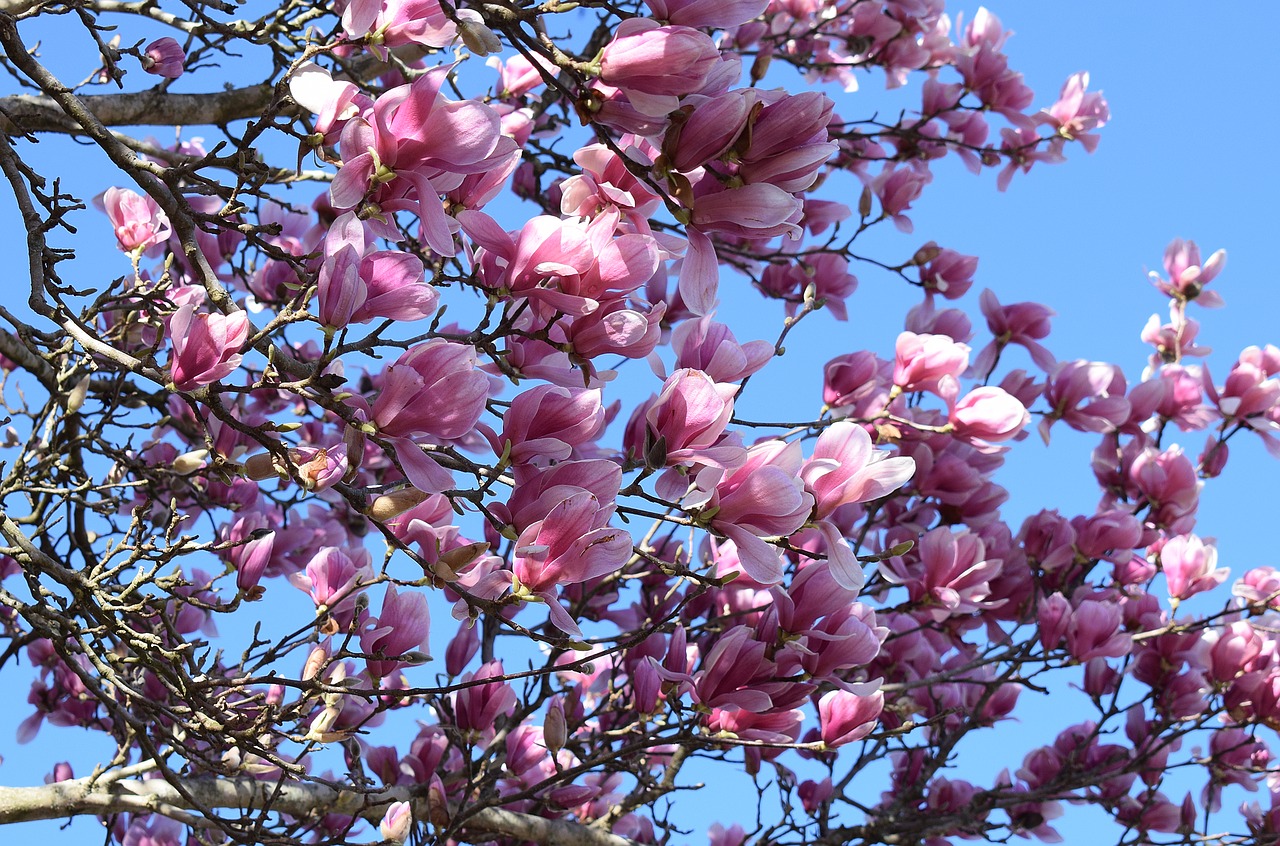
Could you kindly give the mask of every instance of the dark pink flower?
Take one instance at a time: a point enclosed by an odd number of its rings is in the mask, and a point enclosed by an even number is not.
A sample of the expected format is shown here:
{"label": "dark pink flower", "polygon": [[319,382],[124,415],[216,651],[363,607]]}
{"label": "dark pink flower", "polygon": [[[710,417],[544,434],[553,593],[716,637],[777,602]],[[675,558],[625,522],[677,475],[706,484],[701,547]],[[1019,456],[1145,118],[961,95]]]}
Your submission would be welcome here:
{"label": "dark pink flower", "polygon": [[194,305],[188,304],[178,309],[170,318],[169,333],[173,347],[170,363],[170,374],[173,385],[179,391],[189,391],[225,379],[239,366],[242,358],[240,351],[248,337],[249,323],[246,313],[239,310],[226,315],[196,312]]}
{"label": "dark pink flower", "polygon": [[176,40],[170,37],[163,37],[150,43],[144,48],[141,60],[144,71],[156,75],[170,79],[178,78],[184,73],[186,57],[184,50]]}
{"label": "dark pink flower", "polygon": [[478,367],[475,347],[434,338],[412,347],[384,371],[381,377],[382,390],[372,406],[372,421],[382,433],[392,437],[409,437],[420,435],[441,440],[460,438],[472,431],[483,412],[489,389],[489,379]]}
{"label": "dark pink flower", "polygon": [[426,595],[418,591],[399,593],[394,584],[388,584],[382,607],[376,622],[370,622],[360,633],[361,650],[365,653],[369,674],[377,678],[387,678],[403,665],[398,659],[410,650],[426,650],[430,627],[430,619]]}
{"label": "dark pink flower", "polygon": [[819,700],[818,709],[822,740],[827,747],[835,748],[864,738],[875,729],[884,706],[884,694],[878,690],[868,695],[861,695],[842,690],[835,690],[826,694]]}

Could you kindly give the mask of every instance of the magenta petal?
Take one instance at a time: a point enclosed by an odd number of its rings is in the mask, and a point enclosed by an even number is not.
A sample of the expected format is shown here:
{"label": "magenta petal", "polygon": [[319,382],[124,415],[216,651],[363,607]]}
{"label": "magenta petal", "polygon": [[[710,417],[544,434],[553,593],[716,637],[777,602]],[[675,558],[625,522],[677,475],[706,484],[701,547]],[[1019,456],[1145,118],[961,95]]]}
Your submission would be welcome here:
{"label": "magenta petal", "polygon": [[707,236],[695,228],[688,228],[689,245],[681,267],[678,285],[680,294],[690,311],[699,316],[710,314],[718,303],[718,265],[714,246]]}
{"label": "magenta petal", "polygon": [[780,552],[774,547],[748,531],[737,526],[726,524],[716,526],[726,537],[734,542],[744,573],[755,582],[766,587],[781,583],[783,574]]}
{"label": "magenta petal", "polygon": [[865,578],[860,563],[836,526],[828,521],[824,520],[817,524],[819,531],[823,534],[826,544],[829,568],[833,577],[839,586],[847,590],[858,592],[862,589]]}
{"label": "magenta petal", "polygon": [[436,493],[450,489],[453,485],[453,478],[451,474],[428,455],[415,443],[405,438],[399,438],[392,441],[397,459],[407,479],[415,488],[426,493]]}

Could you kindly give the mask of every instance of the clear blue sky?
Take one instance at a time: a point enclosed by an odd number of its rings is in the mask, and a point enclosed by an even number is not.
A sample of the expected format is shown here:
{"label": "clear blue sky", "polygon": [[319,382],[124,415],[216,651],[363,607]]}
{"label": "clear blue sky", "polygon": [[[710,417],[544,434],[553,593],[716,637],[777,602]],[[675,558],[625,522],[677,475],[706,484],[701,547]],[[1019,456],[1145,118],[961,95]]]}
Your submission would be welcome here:
{"label": "clear blue sky", "polygon": [[[1280,7],[1271,2],[1198,3],[1024,2],[989,4],[1015,34],[1007,46],[1012,66],[1024,72],[1041,106],[1050,105],[1067,74],[1086,69],[1110,101],[1112,116],[1096,155],[1072,148],[1066,165],[1038,166],[1000,195],[991,172],[975,178],[956,164],[938,166],[934,182],[912,212],[915,235],[884,237],[881,255],[905,256],[927,239],[982,258],[976,285],[966,307],[976,316],[976,292],[990,286],[1005,303],[1034,298],[1058,311],[1049,345],[1059,358],[1088,357],[1114,361],[1136,380],[1148,352],[1137,336],[1148,316],[1166,306],[1145,280],[1144,267],[1158,268],[1166,242],[1175,236],[1196,239],[1206,253],[1222,246],[1230,252],[1227,268],[1214,285],[1228,302],[1224,311],[1200,311],[1201,342],[1215,348],[1209,364],[1220,382],[1241,347],[1280,339],[1280,287],[1273,281],[1280,172],[1272,147],[1280,133],[1272,92]],[[888,355],[914,292],[888,278],[863,271],[847,324],[822,314],[788,342],[790,366],[778,362],[758,378],[751,392],[758,407],[814,409],[820,404],[820,363],[836,354],[866,348]],[[1206,487],[1198,532],[1217,537],[1222,562],[1238,574],[1251,567],[1277,563],[1270,532],[1259,529],[1274,522],[1269,495],[1280,470],[1255,441],[1238,438],[1225,477]],[[1098,496],[1086,460],[1094,441],[1056,428],[1052,453],[1031,440],[1017,447],[1001,480],[1014,495],[1005,511],[1015,528],[1021,516],[1047,506],[1073,513],[1091,510]],[[0,730],[0,784],[38,784],[55,760],[71,759],[81,775],[111,752],[101,736],[45,727],[34,743],[22,748]],[[97,193],[103,158],[95,151],[50,138],[41,168],[45,174],[68,173],[71,189]],[[722,314],[743,340],[776,335],[778,313],[762,312],[760,299],[745,292],[727,299]],[[1042,718],[1073,706],[1043,704],[1012,729],[1009,759],[988,758],[974,769],[975,780],[1021,763],[1020,737],[1034,743]],[[83,818],[63,833],[53,823],[5,829],[5,843],[46,835],[68,845],[102,842],[96,822]],[[844,117],[860,117],[885,104],[917,102],[882,93],[878,79],[868,78],[861,92],[837,101]],[[11,671],[0,698],[4,724],[12,726],[28,714],[25,680]],[[0,232],[8,255],[19,249],[17,216],[8,201],[0,204]],[[77,221],[109,245],[104,221],[91,211]],[[749,815],[717,800],[726,824]],[[1063,830],[1071,843],[1088,834],[1088,823]],[[7,288],[17,297],[26,281],[14,275]],[[437,634],[447,638],[453,627],[447,619],[438,622]],[[82,261],[78,273],[102,272],[101,266]],[[1193,436],[1183,446],[1198,452],[1204,436]],[[971,18],[975,3],[952,7]],[[106,273],[127,272],[122,259]]]}

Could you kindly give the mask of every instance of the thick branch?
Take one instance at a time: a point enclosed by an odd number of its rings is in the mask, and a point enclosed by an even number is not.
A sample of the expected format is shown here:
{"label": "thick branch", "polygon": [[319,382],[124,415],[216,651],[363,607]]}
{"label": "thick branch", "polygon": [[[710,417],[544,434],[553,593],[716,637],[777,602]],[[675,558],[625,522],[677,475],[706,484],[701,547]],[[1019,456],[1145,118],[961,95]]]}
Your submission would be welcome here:
{"label": "thick branch", "polygon": [[[80,96],[80,101],[104,126],[191,125],[219,125],[260,115],[270,104],[274,88],[263,84],[214,93],[168,93],[156,89],[140,92]],[[8,120],[0,119],[0,131],[13,135],[14,131],[74,133],[84,132],[82,126],[66,114],[51,97],[32,95],[14,95],[0,99],[0,111]]]}
{"label": "thick branch", "polygon": [[[248,813],[266,808],[300,818],[332,813],[355,816],[377,823],[393,801],[415,801],[415,817],[421,821],[429,818],[425,799],[414,800],[408,788],[398,787],[369,792],[310,783],[280,784],[246,778],[193,778],[183,782],[184,791],[195,801],[189,801],[173,786],[162,780],[122,780],[106,783],[85,778],[35,787],[0,787],[0,824],[124,812],[155,812],[187,819],[187,815],[176,812],[210,809],[234,809]],[[632,840],[566,820],[553,820],[489,807],[468,816],[461,838],[472,834],[478,841],[498,834],[551,846],[636,846]]]}

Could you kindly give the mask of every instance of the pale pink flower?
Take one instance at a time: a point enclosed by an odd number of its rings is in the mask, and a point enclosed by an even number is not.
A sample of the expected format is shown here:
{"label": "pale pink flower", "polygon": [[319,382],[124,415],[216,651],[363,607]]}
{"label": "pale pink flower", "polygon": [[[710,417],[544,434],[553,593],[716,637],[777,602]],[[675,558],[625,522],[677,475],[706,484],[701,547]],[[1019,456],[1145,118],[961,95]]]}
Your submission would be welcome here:
{"label": "pale pink flower", "polygon": [[1193,300],[1206,307],[1220,307],[1225,303],[1217,292],[1204,290],[1206,286],[1215,279],[1225,265],[1226,251],[1219,249],[1202,263],[1199,248],[1194,241],[1185,241],[1176,237],[1167,247],[1164,258],[1164,265],[1168,278],[1161,278],[1155,271],[1150,274],[1153,285],[1170,297],[1188,301]]}
{"label": "pale pink flower", "polygon": [[167,216],[149,195],[141,195],[131,190],[111,187],[95,199],[95,204],[107,214],[121,249],[127,253],[142,251],[166,241],[170,237],[171,229]]}
{"label": "pale pink flower", "polygon": [[379,829],[381,836],[392,843],[399,844],[406,842],[413,827],[412,805],[408,802],[395,802],[388,806],[380,825]]}
{"label": "pale pink flower", "polygon": [[953,426],[957,437],[972,442],[996,443],[1018,436],[1030,421],[1030,416],[1022,403],[1001,388],[993,386],[983,386],[974,389],[949,408],[949,421]]}
{"label": "pale pink flower", "polygon": [[1195,594],[1215,588],[1225,580],[1231,571],[1227,567],[1215,567],[1217,560],[1217,549],[1192,533],[1173,537],[1166,541],[1160,550],[1159,556],[1161,568],[1165,575],[1170,597],[1174,600],[1183,600]]}
{"label": "pale pink flower", "polygon": [[897,388],[907,392],[925,390],[936,391],[940,379],[945,377],[958,378],[968,364],[970,348],[946,335],[921,335],[911,332],[903,332],[898,337],[896,344],[893,383]]}
{"label": "pale pink flower", "polygon": [[434,338],[411,347],[383,372],[380,378],[382,390],[372,406],[372,421],[383,434],[393,437],[409,437],[420,435],[442,440],[459,438],[471,432],[483,412],[489,389],[489,378],[477,368],[477,355],[474,347]]}
{"label": "pale pink flower", "polygon": [[605,83],[623,90],[636,108],[645,114],[662,115],[674,110],[680,97],[699,90],[720,59],[720,55],[709,35],[687,26],[663,26],[648,18],[629,18],[619,25],[612,40],[603,50],[600,65],[600,78]]}

